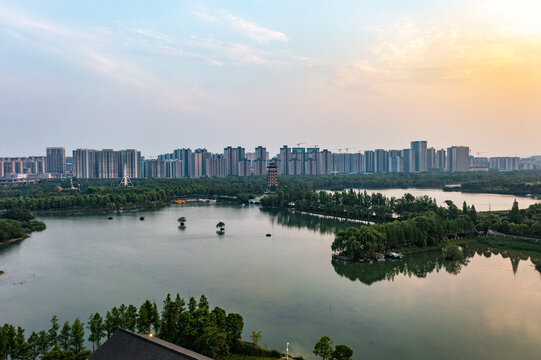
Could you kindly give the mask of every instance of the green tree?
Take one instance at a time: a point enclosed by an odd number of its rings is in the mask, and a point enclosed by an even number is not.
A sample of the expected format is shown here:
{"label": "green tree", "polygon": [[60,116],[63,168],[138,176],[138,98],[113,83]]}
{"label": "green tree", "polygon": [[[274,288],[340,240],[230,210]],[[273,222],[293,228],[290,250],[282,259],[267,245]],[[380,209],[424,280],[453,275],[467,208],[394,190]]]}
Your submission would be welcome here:
{"label": "green tree", "polygon": [[122,320],[123,327],[128,330],[134,332],[136,328],[137,322],[137,309],[134,305],[130,304],[127,308],[126,311],[125,316]]}
{"label": "green tree", "polygon": [[51,325],[50,329],[48,331],[48,335],[49,345],[52,349],[53,348],[58,345],[58,334],[59,328],[58,319],[56,315],[53,315],[50,321]]}
{"label": "green tree", "polygon": [[37,337],[37,349],[40,355],[43,355],[48,352],[50,348],[51,348],[50,343],[49,333],[43,330],[42,330],[38,332]]}
{"label": "green tree", "polygon": [[315,344],[313,352],[316,356],[320,357],[324,360],[326,360],[331,359],[333,354],[334,350],[332,346],[333,342],[330,337],[326,336],[322,336],[319,341]]}
{"label": "green tree", "polygon": [[255,346],[258,346],[261,341],[262,337],[262,331],[252,331],[250,338],[252,342]]}
{"label": "green tree", "polygon": [[15,335],[12,349],[11,354],[12,359],[24,359],[28,356],[29,352],[29,345],[26,340],[24,333],[24,328],[18,327]]}
{"label": "green tree", "polygon": [[332,354],[332,359],[335,360],[348,360],[352,359],[353,354],[353,350],[347,346],[345,345],[336,345],[335,349]]}
{"label": "green tree", "polygon": [[105,335],[106,331],[105,330],[105,326],[103,322],[103,319],[99,313],[92,314],[89,317],[89,321],[87,325],[90,332],[88,339],[92,344],[93,350],[101,345],[101,340]]}
{"label": "green tree", "polygon": [[66,321],[63,325],[59,335],[58,340],[60,346],[63,350],[67,350],[69,349],[70,341],[71,327],[68,321]]}
{"label": "green tree", "polygon": [[146,300],[140,307],[137,319],[137,328],[139,332],[147,334],[154,333],[158,330],[159,322],[159,313],[156,304]]}
{"label": "green tree", "polygon": [[73,323],[71,328],[70,339],[70,349],[76,354],[80,353],[84,349],[83,344],[84,346],[84,323],[81,322],[79,318],[76,318]]}
{"label": "green tree", "polygon": [[231,344],[241,339],[243,329],[244,325],[243,317],[237,313],[229,313],[225,320],[225,328],[227,333],[228,341]]}
{"label": "green tree", "polygon": [[216,228],[220,228],[219,229],[220,232],[224,232],[225,228],[225,223],[221,221],[217,223]]}
{"label": "green tree", "polygon": [[38,345],[37,346],[38,339],[38,334],[33,331],[27,340],[28,346],[28,355],[27,353],[28,359],[30,359],[34,360],[39,356]]}
{"label": "green tree", "polygon": [[509,213],[508,217],[509,221],[513,223],[520,224],[522,219],[519,208],[518,203],[515,198],[513,203],[511,211]]}

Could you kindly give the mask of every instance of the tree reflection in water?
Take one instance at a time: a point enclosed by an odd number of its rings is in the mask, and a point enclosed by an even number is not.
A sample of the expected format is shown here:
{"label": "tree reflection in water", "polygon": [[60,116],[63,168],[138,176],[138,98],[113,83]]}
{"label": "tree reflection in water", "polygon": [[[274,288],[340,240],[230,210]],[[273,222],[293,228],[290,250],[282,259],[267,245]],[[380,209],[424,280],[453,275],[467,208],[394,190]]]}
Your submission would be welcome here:
{"label": "tree reflection in water", "polygon": [[359,224],[346,221],[341,221],[337,219],[326,218],[310,215],[296,213],[292,211],[272,209],[266,209],[260,208],[260,210],[271,217],[272,221],[284,226],[303,229],[308,229],[325,234],[335,234],[339,231],[347,228],[351,226],[359,226]]}
{"label": "tree reflection in water", "polygon": [[529,259],[535,264],[537,269],[540,270],[541,259],[541,255],[535,256],[531,256],[520,251],[493,249],[484,245],[473,243],[464,248],[464,258],[456,261],[451,261],[445,260],[443,252],[437,250],[410,254],[402,260],[389,260],[384,262],[364,263],[354,263],[333,259],[332,262],[334,269],[339,275],[354,281],[358,280],[364,284],[369,285],[383,280],[394,281],[395,277],[399,275],[406,275],[410,277],[414,276],[420,278],[425,278],[429,273],[438,272],[442,269],[453,275],[458,275],[463,267],[467,266],[471,258],[477,255],[489,258],[493,255],[500,255],[504,258],[510,258],[512,271],[516,274],[520,261],[526,261]]}

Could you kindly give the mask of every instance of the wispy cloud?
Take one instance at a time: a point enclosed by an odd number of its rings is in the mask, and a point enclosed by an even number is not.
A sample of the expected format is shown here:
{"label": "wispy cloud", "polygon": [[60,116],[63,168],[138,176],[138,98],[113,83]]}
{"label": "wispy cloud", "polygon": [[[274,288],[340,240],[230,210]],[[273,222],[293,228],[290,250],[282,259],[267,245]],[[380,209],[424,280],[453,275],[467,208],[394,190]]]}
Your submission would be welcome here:
{"label": "wispy cloud", "polygon": [[522,36],[505,32],[494,32],[493,28],[488,28],[478,24],[468,26],[468,32],[451,25],[430,23],[420,23],[407,19],[402,19],[384,27],[375,28],[376,42],[368,47],[369,51],[366,56],[354,62],[337,67],[335,82],[349,90],[359,87],[363,88],[367,86],[374,90],[391,88],[390,84],[403,84],[411,88],[418,85],[436,87],[461,86],[465,88],[475,87],[478,93],[483,93],[480,87],[494,90],[502,88],[517,88],[537,81],[541,62],[535,54],[540,54],[539,45],[541,36]]}
{"label": "wispy cloud", "polygon": [[199,20],[210,23],[214,23],[217,22],[217,18],[207,12],[206,8],[200,7],[196,10],[192,10],[191,13],[199,19]]}
{"label": "wispy cloud", "polygon": [[163,41],[167,42],[171,42],[171,38],[168,36],[164,34],[148,29],[136,29],[137,33],[154,39]]}
{"label": "wispy cloud", "polygon": [[[121,31],[104,28],[81,28],[65,26],[43,18],[0,4],[0,31],[18,39],[24,39],[27,44],[40,51],[54,55],[61,61],[69,61],[69,65],[74,65],[101,75],[105,79],[135,86],[145,93],[149,94],[148,101],[160,107],[166,106],[180,110],[192,112],[207,113],[206,106],[201,105],[206,101],[204,93],[193,93],[192,89],[188,90],[183,90],[175,83],[156,73],[155,69],[141,66],[125,52],[132,46],[136,46],[138,51],[145,51],[144,44]],[[173,42],[170,36],[148,29],[135,29],[135,33],[163,42]],[[179,52],[180,56],[198,58],[198,54],[184,53]],[[214,62],[210,59],[201,56],[202,61]],[[147,49],[151,52],[154,45],[148,45]]]}
{"label": "wispy cloud", "polygon": [[287,36],[282,32],[275,30],[271,30],[259,25],[241,18],[232,14],[222,11],[222,15],[233,27],[237,31],[243,35],[247,37],[260,43],[267,43],[273,41],[288,41]]}

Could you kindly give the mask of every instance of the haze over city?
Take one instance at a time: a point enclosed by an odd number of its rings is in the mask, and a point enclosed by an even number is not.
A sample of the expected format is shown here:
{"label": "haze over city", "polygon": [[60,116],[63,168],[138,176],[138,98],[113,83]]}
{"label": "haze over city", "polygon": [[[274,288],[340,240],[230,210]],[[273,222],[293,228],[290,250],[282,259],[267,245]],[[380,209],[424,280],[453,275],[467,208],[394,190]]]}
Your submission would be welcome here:
{"label": "haze over city", "polygon": [[303,142],[329,148],[357,147],[361,149],[402,148],[412,139],[427,139],[435,146],[469,145],[473,152],[483,152],[488,156],[510,155],[529,156],[539,153],[541,94],[541,25],[537,18],[541,5],[535,0],[484,0],[441,2],[415,0],[406,2],[382,1],[375,3],[352,1],[339,3],[306,1],[288,2],[263,1],[229,2],[203,1],[146,3],[96,1],[90,2],[49,1],[0,1],[0,117],[5,140],[0,143],[1,156],[40,155],[46,146],[102,148],[138,148],[146,155],[156,155],[178,147],[204,147],[216,153],[232,143],[251,148],[264,143],[272,154],[282,145]]}

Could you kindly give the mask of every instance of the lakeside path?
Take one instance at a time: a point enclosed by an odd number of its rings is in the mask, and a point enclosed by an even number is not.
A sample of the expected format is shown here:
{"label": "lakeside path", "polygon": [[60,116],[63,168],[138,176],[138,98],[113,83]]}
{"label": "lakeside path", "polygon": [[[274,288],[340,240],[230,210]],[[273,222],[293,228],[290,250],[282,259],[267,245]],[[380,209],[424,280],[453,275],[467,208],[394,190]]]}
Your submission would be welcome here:
{"label": "lakeside path", "polygon": [[537,242],[540,243],[541,243],[541,239],[537,238],[528,237],[516,235],[512,235],[498,232],[492,230],[488,230],[487,234],[490,235],[492,235],[504,237],[518,239]]}

